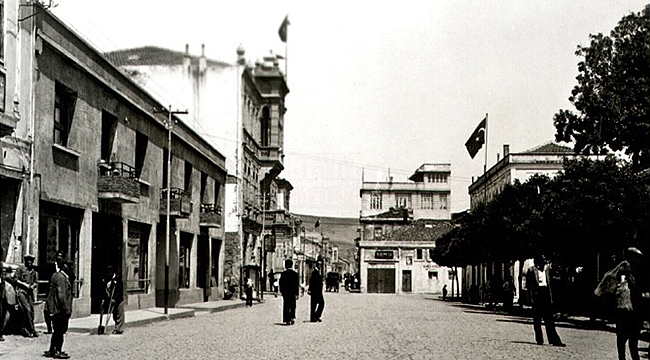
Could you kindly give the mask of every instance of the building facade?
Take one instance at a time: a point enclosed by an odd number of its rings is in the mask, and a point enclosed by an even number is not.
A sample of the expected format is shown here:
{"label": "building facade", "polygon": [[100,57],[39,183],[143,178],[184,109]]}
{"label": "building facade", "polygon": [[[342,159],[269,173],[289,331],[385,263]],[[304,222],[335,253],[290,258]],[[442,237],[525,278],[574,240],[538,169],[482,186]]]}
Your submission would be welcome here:
{"label": "building facade", "polygon": [[450,182],[451,164],[422,164],[410,178],[411,182],[393,182],[391,177],[388,182],[363,182],[360,192],[361,202],[360,220],[361,234],[358,244],[361,287],[361,292],[378,293],[440,293],[444,285],[452,286],[453,272],[449,269],[439,266],[431,260],[430,252],[435,246],[435,240],[449,229],[451,216],[450,205],[451,187]]}
{"label": "building facade", "polygon": [[[17,164],[16,156],[22,161],[21,170],[26,175],[18,187],[24,190],[14,210],[2,208],[2,218],[17,217],[25,228],[3,240],[3,261],[9,263],[21,262],[23,253],[35,254],[40,277],[39,300],[45,296],[55,254],[60,249],[74,265],[74,296],[73,317],[97,313],[106,290],[101,282],[110,266],[122,274],[127,309],[147,308],[155,306],[173,306],[219,298],[223,289],[220,285],[223,271],[223,220],[221,215],[226,177],[225,157],[178,118],[158,111],[164,106],[125,75],[66,25],[50,13],[35,7],[35,15],[21,23],[20,38],[23,42],[21,71],[27,78],[23,83],[25,110],[13,133],[29,141],[28,152],[13,152],[9,164]],[[42,315],[41,303],[36,310],[37,322]]]}
{"label": "building facade", "polygon": [[[534,175],[543,175],[554,178],[563,168],[563,163],[566,158],[584,157],[586,155],[576,155],[571,148],[559,145],[553,142],[549,142],[519,153],[510,153],[510,145],[503,145],[503,156],[495,165],[490,168],[481,176],[474,180],[468,189],[471,210],[480,204],[493,200],[507,185],[512,184],[516,181],[523,183]],[[502,280],[509,276],[515,283],[516,291],[515,300],[518,300],[522,286],[522,273],[531,264],[530,260],[514,260],[514,265],[510,266],[499,263],[484,264],[466,267],[462,287],[466,294],[471,285],[480,288],[490,280]]]}
{"label": "building facade", "polygon": [[189,114],[181,116],[227,157],[226,167],[230,177],[226,185],[226,280],[233,284],[243,284],[243,278],[253,278],[256,291],[265,287],[266,274],[271,269],[265,262],[268,251],[266,240],[273,241],[276,230],[281,238],[287,231],[289,217],[286,210],[278,209],[277,192],[285,185],[276,182],[276,178],[284,168],[283,162],[285,98],[289,91],[285,78],[280,69],[277,57],[267,56],[254,63],[248,63],[244,57],[245,51],[241,46],[237,50],[237,61],[231,64],[206,58],[203,45],[200,56],[191,56],[187,45],[184,53],[153,47],[146,47],[116,51],[107,55],[114,63],[151,91],[158,87],[164,87],[171,98],[187,107]]}

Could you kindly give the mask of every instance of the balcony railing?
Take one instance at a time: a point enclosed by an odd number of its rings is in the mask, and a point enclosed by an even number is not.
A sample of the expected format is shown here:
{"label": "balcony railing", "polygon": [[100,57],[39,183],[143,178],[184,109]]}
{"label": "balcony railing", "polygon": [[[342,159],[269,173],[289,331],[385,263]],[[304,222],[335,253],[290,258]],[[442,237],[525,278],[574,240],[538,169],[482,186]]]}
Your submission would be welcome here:
{"label": "balcony railing", "polygon": [[201,204],[200,211],[200,226],[209,227],[222,227],[222,207],[214,204]]}
{"label": "balcony railing", "polygon": [[136,169],[130,165],[120,162],[112,162],[108,163],[101,159],[98,165],[98,181],[97,185],[98,191],[98,198],[109,200],[121,203],[136,203],[139,201],[140,185],[136,180]]}
{"label": "balcony railing", "polygon": [[[191,195],[184,190],[177,188],[171,188],[170,195],[170,211],[169,215],[173,217],[189,217],[192,211]],[[167,215],[167,189],[161,189],[160,204],[160,215]]]}

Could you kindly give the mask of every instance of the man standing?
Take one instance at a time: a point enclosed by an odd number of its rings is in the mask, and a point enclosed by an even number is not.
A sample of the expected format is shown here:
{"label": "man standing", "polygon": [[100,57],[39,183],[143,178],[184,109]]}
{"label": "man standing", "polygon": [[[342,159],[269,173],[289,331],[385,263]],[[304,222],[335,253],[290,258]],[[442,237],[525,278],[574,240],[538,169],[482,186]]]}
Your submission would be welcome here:
{"label": "man standing", "polygon": [[122,334],[125,321],[124,305],[123,282],[121,277],[113,268],[109,268],[109,274],[106,286],[107,295],[109,298],[109,305],[112,309],[113,319],[115,323],[115,327],[112,334]]}
{"label": "man standing", "polygon": [[283,297],[283,322],[288,325],[293,325],[295,322],[296,302],[299,296],[299,278],[297,273],[293,269],[293,261],[290,259],[286,259],[284,264],[285,270],[281,275],[279,283],[281,293]]}
{"label": "man standing", "polygon": [[[52,277],[52,275],[59,271],[58,266],[63,260],[65,255],[60,250],[56,252],[55,257],[54,263],[50,265],[48,269],[50,271],[49,275],[48,273],[44,274],[46,279]],[[50,315],[46,307],[44,307],[43,312],[44,316],[44,320],[46,324],[47,328],[46,334],[52,334],[52,323]]]}
{"label": "man standing", "polygon": [[22,322],[21,334],[26,337],[38,337],[34,327],[34,310],[33,306],[35,297],[37,293],[38,283],[38,274],[34,268],[34,255],[26,254],[24,257],[24,264],[17,269],[14,275],[14,281],[16,285],[16,293],[19,306],[23,317]]}
{"label": "man standing", "polygon": [[44,352],[46,357],[52,357],[58,359],[65,359],[70,358],[68,354],[62,351],[62,347],[64,340],[64,336],[67,331],[72,310],[72,287],[67,273],[69,265],[65,260],[58,264],[59,271],[54,274],[51,279],[47,300],[45,305],[47,308],[52,320],[53,332],[51,339],[49,351]]}
{"label": "man standing", "polygon": [[321,316],[323,311],[324,305],[324,300],[322,288],[323,279],[319,271],[319,267],[316,265],[311,275],[309,284],[309,288],[308,293],[311,297],[310,306],[311,304],[310,319],[311,322],[321,322]]}
{"label": "man standing", "polygon": [[526,285],[529,292],[532,303],[534,331],[535,333],[535,339],[538,345],[543,345],[544,341],[541,324],[543,318],[548,341],[554,346],[565,347],[556,331],[553,315],[550,271],[550,267],[546,265],[546,258],[542,255],[536,255],[534,259],[534,265],[528,268],[526,275]]}

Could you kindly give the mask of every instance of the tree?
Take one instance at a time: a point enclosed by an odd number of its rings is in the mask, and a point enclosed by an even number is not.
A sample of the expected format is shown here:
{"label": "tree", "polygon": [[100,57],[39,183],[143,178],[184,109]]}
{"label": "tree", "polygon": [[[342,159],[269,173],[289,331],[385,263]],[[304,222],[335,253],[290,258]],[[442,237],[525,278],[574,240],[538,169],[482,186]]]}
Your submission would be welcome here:
{"label": "tree", "polygon": [[574,149],[576,153],[589,154],[603,154],[609,151],[623,151],[632,157],[633,169],[638,170],[650,167],[650,4],[639,13],[632,13],[622,18],[608,37],[602,34],[590,35],[591,42],[589,47],[578,46],[576,55],[584,58],[578,65],[579,74],[576,78],[579,83],[573,88],[569,100],[575,107],[577,114],[569,110],[559,110],[554,117],[554,125],[556,129],[556,140],[566,142],[575,141]]}

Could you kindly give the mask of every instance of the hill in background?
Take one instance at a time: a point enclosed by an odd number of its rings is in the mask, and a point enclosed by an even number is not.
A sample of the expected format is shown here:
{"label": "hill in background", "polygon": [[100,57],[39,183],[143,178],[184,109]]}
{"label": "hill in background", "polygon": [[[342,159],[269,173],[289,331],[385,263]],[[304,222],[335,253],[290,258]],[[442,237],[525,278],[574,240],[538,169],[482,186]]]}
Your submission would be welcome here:
{"label": "hill in background", "polygon": [[354,263],[354,256],[356,252],[355,239],[360,236],[357,230],[360,226],[358,218],[347,218],[331,217],[297,214],[293,215],[300,217],[306,230],[307,231],[314,231],[314,226],[317,220],[320,219],[320,226],[316,230],[329,238],[331,243],[339,247],[339,256]]}

